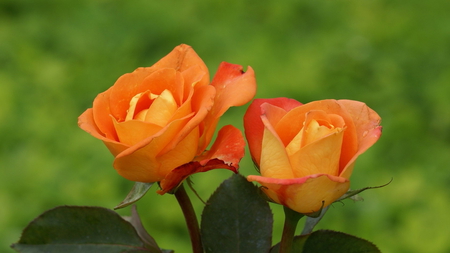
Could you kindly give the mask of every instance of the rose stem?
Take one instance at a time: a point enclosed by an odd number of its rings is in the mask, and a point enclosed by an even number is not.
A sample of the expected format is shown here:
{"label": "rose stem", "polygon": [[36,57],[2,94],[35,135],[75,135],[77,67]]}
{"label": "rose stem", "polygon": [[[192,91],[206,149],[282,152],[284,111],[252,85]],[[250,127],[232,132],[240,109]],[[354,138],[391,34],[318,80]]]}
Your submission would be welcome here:
{"label": "rose stem", "polygon": [[191,202],[189,197],[182,183],[182,185],[176,190],[175,194],[174,194],[182,210],[187,226],[190,235],[193,253],[203,253],[203,248],[201,240],[199,227],[197,218]]}
{"label": "rose stem", "polygon": [[298,222],[303,216],[303,214],[298,213],[287,207],[284,207],[285,219],[281,242],[280,243],[279,253],[290,253],[292,249],[294,236]]}

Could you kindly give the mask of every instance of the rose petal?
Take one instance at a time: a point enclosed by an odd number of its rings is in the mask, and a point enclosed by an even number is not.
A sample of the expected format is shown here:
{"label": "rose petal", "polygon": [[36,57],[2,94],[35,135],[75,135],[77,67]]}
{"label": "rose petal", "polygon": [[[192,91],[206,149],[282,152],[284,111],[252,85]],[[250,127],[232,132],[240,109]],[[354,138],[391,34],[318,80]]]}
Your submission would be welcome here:
{"label": "rose petal", "polygon": [[[302,136],[300,146],[302,147],[327,136],[338,131],[342,131],[346,128],[344,120],[339,116],[335,114],[329,114],[323,111],[314,110],[308,112],[305,119],[304,126],[302,130]],[[288,146],[293,142],[291,141]]]}
{"label": "rose petal", "polygon": [[261,120],[261,113],[262,115],[261,106],[262,104],[267,103],[281,108],[285,110],[285,111],[289,111],[294,108],[301,105],[301,103],[293,99],[284,98],[262,99],[255,99],[249,106],[244,116],[244,126],[246,138],[248,142],[251,155],[253,160],[255,164],[259,165],[260,161],[261,153],[262,139],[264,130],[264,126]]}
{"label": "rose petal", "polygon": [[109,96],[110,88],[106,91],[97,95],[95,99],[94,99],[92,111],[93,115],[94,123],[100,131],[102,136],[112,140],[118,140],[118,137],[115,132],[114,126],[111,120],[110,116],[111,114],[109,100]]}
{"label": "rose petal", "polygon": [[214,169],[220,169],[220,168],[232,170],[236,173],[239,166],[239,162],[244,155],[244,151],[245,143],[240,130],[230,125],[226,125],[219,131],[215,142],[209,151],[205,152],[202,156],[196,158],[196,161],[183,165],[170,172],[171,173],[160,182],[161,190],[157,192],[161,195],[172,190],[174,188],[178,186],[181,182],[194,173],[203,172]]}
{"label": "rose petal", "polygon": [[261,111],[261,115],[265,115],[268,120],[270,123],[270,125],[275,126],[278,122],[287,112],[286,110],[280,107],[268,103],[264,103],[260,106]]}
{"label": "rose petal", "polygon": [[348,100],[339,100],[338,102],[341,106],[345,108],[348,113],[352,118],[354,122],[356,130],[356,134],[358,141],[358,149],[356,153],[351,158],[346,165],[341,173],[342,176],[348,178],[351,176],[354,164],[358,156],[366,151],[370,147],[380,138],[382,129],[380,125],[381,120],[380,116],[363,102]]}
{"label": "rose petal", "polygon": [[150,107],[145,114],[144,121],[153,123],[160,126],[164,126],[168,124],[172,118],[173,115],[178,108],[173,96],[169,90],[164,90],[160,95],[156,97]]}
{"label": "rose petal", "polygon": [[332,133],[303,147],[289,157],[294,175],[295,178],[316,174],[323,173],[335,176],[339,175],[339,165],[344,129],[340,129]]}
{"label": "rose petal", "polygon": [[204,172],[215,169],[228,169],[237,174],[237,168],[228,165],[222,161],[218,159],[212,159],[214,160],[209,160],[206,164],[202,165],[201,163],[196,161],[185,164],[171,171],[160,183],[161,190],[156,191],[158,194],[162,195],[172,190],[177,187],[188,177],[193,174],[197,173]]}
{"label": "rose petal", "polygon": [[103,102],[110,108],[106,111],[106,106],[100,107],[100,103],[96,105],[94,100],[94,105],[93,107],[95,111],[94,114],[97,117],[101,117],[105,115],[109,117],[110,113],[117,121],[121,122],[125,120],[128,108],[129,108],[131,99],[137,94],[150,90],[146,86],[142,86],[142,81],[157,70],[152,67],[147,68],[139,68],[134,71],[130,73],[125,74],[118,78],[114,85],[105,92],[105,96],[104,101],[100,100],[99,102]]}
{"label": "rose petal", "polygon": [[83,114],[79,116],[78,120],[78,124],[80,128],[92,135],[94,137],[99,139],[103,141],[112,154],[115,156],[123,151],[129,147],[129,146],[126,145],[122,143],[120,143],[103,136],[101,132],[97,127],[94,121],[93,113],[93,109],[91,108],[86,110]]}
{"label": "rose petal", "polygon": [[[112,87],[108,90],[109,96],[108,101],[114,101],[114,103],[109,104],[111,113],[119,122],[124,120],[126,115],[126,111],[129,105],[129,102],[134,95],[148,90],[147,85],[151,84],[148,80],[145,82],[143,81],[156,71],[171,71],[175,73],[184,71],[193,66],[198,66],[206,73],[202,79],[208,82],[209,76],[207,67],[201,59],[190,46],[183,44],[175,48],[167,55],[161,59],[151,67],[143,68],[139,68],[132,72],[121,76]],[[154,78],[163,82],[168,77],[166,76],[157,74]],[[105,111],[100,110],[99,113],[105,113]],[[181,87],[181,95],[183,89]],[[177,85],[183,85],[181,83]]]}
{"label": "rose petal", "polygon": [[260,188],[273,200],[278,203],[286,206],[297,212],[305,214],[317,212],[320,208],[325,207],[331,204],[346,192],[349,188],[350,183],[346,178],[332,176],[324,174],[317,174],[302,178],[284,179],[277,179],[251,175],[247,177],[248,181],[256,181],[264,187]]}
{"label": "rose petal", "polygon": [[185,44],[181,44],[173,49],[170,53],[161,59],[151,67],[158,68],[172,68],[180,72],[182,72],[192,67],[192,66],[196,66],[200,67],[201,71],[208,75],[203,76],[202,81],[208,83],[209,81],[209,72],[207,67],[202,60],[198,55],[190,46]]}
{"label": "rose petal", "polygon": [[[212,86],[208,85],[207,86],[203,86],[196,90],[192,97],[192,102],[189,100],[185,102],[185,104],[190,103],[191,109],[194,114],[193,118],[188,122],[184,126],[178,133],[174,135],[171,141],[161,152],[165,152],[170,149],[171,149],[193,129],[198,127],[201,134],[203,131],[203,125],[200,123],[203,121],[210,110],[214,102],[215,89]],[[196,155],[201,154],[207,147],[200,148],[200,143]]]}
{"label": "rose petal", "polygon": [[[205,86],[209,84],[209,75],[201,66],[195,65],[183,71],[182,74],[184,81],[184,95],[183,100],[186,100],[189,96],[190,92],[194,88],[198,88],[202,86]],[[206,79],[204,78],[207,77]]]}
{"label": "rose petal", "polygon": [[[125,118],[125,122],[126,121],[134,119],[138,119],[141,120],[141,118],[136,116],[138,114],[142,115],[142,111],[148,109],[152,103],[152,99],[150,98],[151,94],[151,93],[148,89],[147,91],[140,93],[136,95],[131,99],[129,104],[130,104],[129,108],[127,109],[127,113]],[[142,117],[145,118],[145,115]]]}
{"label": "rose petal", "polygon": [[95,121],[93,115],[93,109],[89,108],[81,114],[78,118],[78,126],[82,129],[96,138],[101,139],[106,139],[104,135],[95,123]]}
{"label": "rose petal", "polygon": [[231,125],[226,125],[220,129],[217,136],[215,141],[210,150],[206,151],[200,156],[196,157],[196,161],[200,161],[201,163],[205,163],[205,161],[213,159],[218,159],[223,161],[227,164],[238,169],[240,160],[244,157],[245,149],[245,142],[243,138],[242,134],[240,130]]}
{"label": "rose petal", "polygon": [[358,150],[357,152],[342,171],[340,176],[346,178],[350,178],[351,175],[353,170],[354,164],[359,155],[363,153],[375,143],[377,142],[381,135],[382,131],[382,128],[383,127],[379,126],[371,130],[368,130],[360,141],[360,145]]}
{"label": "rose petal", "polygon": [[218,70],[211,83],[211,86],[215,87],[216,93],[213,106],[204,121],[204,131],[201,135],[199,150],[205,150],[209,144],[213,135],[219,119],[227,109],[233,106],[240,106],[250,101],[256,95],[256,83],[253,70],[250,66],[244,73],[242,66],[223,62],[220,65]]}
{"label": "rose petal", "polygon": [[149,122],[145,122],[138,120],[133,120],[122,122],[117,122],[113,117],[112,121],[114,121],[115,128],[120,142],[129,146],[134,145],[147,138],[153,136],[164,128]]}
{"label": "rose petal", "polygon": [[215,115],[216,113],[219,117],[232,106],[240,106],[245,104],[251,100],[256,94],[256,84],[253,69],[249,66],[246,72],[243,71],[243,67],[239,65],[222,62],[219,67],[211,83],[211,85],[215,87],[217,92],[213,109]]}
{"label": "rose petal", "polygon": [[182,74],[174,69],[159,69],[148,76],[143,80],[141,85],[139,89],[144,90],[149,90],[153,94],[158,95],[162,94],[164,90],[169,90],[178,105],[180,105],[183,103],[184,89],[184,80]]}
{"label": "rose petal", "polygon": [[347,100],[338,100],[337,102],[344,107],[353,120],[355,125],[358,140],[363,139],[369,129],[370,130],[376,128],[380,125],[381,119],[379,115],[365,104],[365,103],[357,101]]}
{"label": "rose petal", "polygon": [[261,118],[265,128],[263,136],[262,145],[260,164],[260,173],[266,177],[277,178],[293,178],[294,176],[288,155],[284,146],[280,139],[268,120],[264,114]]}
{"label": "rose petal", "polygon": [[125,150],[117,156],[114,162],[114,167],[120,175],[132,181],[147,182],[153,182],[160,181],[169,172],[173,169],[187,162],[192,161],[197,150],[198,136],[198,129],[194,129],[171,150],[160,156],[161,151],[183,127],[189,120],[192,115],[172,122],[157,134],[149,137],[129,148]]}
{"label": "rose petal", "polygon": [[358,149],[358,142],[355,125],[353,119],[347,111],[345,107],[341,106],[336,100],[321,100],[305,104],[295,108],[288,112],[277,124],[276,129],[281,140],[287,145],[301,129],[304,121],[308,112],[314,110],[322,110],[329,114],[336,114],[342,117],[345,123],[346,130],[345,130],[343,138],[343,145],[340,162],[340,169],[342,170],[348,163],[356,153]]}

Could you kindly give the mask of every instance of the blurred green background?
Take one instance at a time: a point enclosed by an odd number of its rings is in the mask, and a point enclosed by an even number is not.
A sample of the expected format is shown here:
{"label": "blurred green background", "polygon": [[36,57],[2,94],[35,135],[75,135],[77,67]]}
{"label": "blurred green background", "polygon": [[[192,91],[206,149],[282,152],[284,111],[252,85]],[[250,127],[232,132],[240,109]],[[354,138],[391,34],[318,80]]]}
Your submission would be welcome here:
{"label": "blurred green background", "polygon": [[[284,1],[246,0],[213,1],[89,0],[67,1],[59,0],[0,0],[0,162],[0,252],[13,252],[8,246],[18,240],[22,229],[33,219],[44,211],[59,205],[93,205],[112,208],[124,198],[133,184],[117,175],[112,166],[113,158],[102,143],[77,127],[77,117],[90,106],[96,95],[111,86],[119,76],[141,66],[150,66],[182,42],[191,45],[203,59],[213,75],[222,60],[255,68],[258,84],[257,98],[288,96],[304,102],[329,98],[362,100],[382,116],[384,131],[381,140],[359,159],[352,178],[352,188],[381,185],[393,178],[393,182],[385,188],[363,192],[364,202],[347,201],[332,206],[318,227],[343,231],[372,241],[384,252],[450,252],[450,215],[450,190],[450,36],[450,1],[348,0],[288,0]],[[138,206],[146,227],[163,248],[175,249],[177,253],[191,252],[183,219],[174,197],[170,195],[158,196],[152,188]],[[218,170],[194,176],[195,188],[205,201],[221,181],[230,176],[228,171]],[[242,127],[244,107],[231,109],[220,123]],[[279,242],[282,223],[282,206],[271,205],[275,215],[274,242]],[[257,173],[247,156],[241,164],[241,173],[247,175]],[[204,205],[193,195],[194,204],[199,216]],[[130,214],[127,208],[118,212],[123,215]]]}

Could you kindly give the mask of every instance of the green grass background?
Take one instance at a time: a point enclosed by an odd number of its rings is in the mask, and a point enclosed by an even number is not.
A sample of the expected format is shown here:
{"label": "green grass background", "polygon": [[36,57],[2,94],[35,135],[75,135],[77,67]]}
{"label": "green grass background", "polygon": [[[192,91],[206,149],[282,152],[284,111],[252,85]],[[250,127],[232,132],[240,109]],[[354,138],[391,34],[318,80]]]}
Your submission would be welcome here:
{"label": "green grass background", "polygon": [[[8,246],[18,240],[22,229],[43,211],[59,205],[93,205],[112,208],[123,199],[133,184],[117,175],[111,166],[113,158],[101,142],[77,128],[77,117],[90,106],[96,95],[111,86],[119,76],[141,66],[150,66],[182,42],[191,45],[203,59],[213,75],[221,61],[253,66],[258,80],[258,98],[287,96],[303,102],[331,98],[364,101],[381,115],[384,128],[382,139],[358,160],[352,179],[352,188],[381,185],[393,178],[393,182],[385,188],[363,192],[364,202],[334,204],[319,226],[360,236],[375,243],[385,253],[450,252],[450,217],[447,212],[450,208],[450,59],[450,1],[349,0],[287,0],[283,1],[249,0],[208,1],[138,0],[121,1],[103,0],[0,0],[0,252],[13,252]],[[138,206],[147,228],[163,248],[172,248],[178,253],[190,252],[188,237],[181,213],[172,195],[158,196],[152,188]],[[207,199],[213,191],[231,173],[218,170],[194,176],[195,187],[202,198]],[[222,119],[221,124],[232,124],[241,128],[244,107],[231,109]],[[279,242],[282,223],[282,208],[278,205],[271,205],[275,215],[274,242]],[[247,156],[241,163],[241,173],[247,175],[257,173]],[[193,195],[194,207],[200,215],[203,204]],[[129,215],[129,208],[118,212],[123,215]]]}

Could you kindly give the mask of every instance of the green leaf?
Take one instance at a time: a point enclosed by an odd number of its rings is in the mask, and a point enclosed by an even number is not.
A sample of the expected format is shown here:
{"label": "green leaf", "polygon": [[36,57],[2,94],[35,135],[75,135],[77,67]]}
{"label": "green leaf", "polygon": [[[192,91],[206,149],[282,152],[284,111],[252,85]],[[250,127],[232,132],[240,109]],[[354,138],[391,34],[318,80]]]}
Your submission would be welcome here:
{"label": "green leaf", "polygon": [[99,252],[118,253],[129,252],[138,253],[145,252],[158,253],[161,251],[155,251],[145,248],[145,243],[141,240],[133,226],[113,211],[108,209],[97,207],[61,206],[45,212],[38,217],[25,228],[18,243],[11,245],[17,252],[26,253],[58,253],[62,252],[67,253],[89,253]]}
{"label": "green leaf", "polygon": [[[347,234],[340,232],[328,230],[319,230],[310,234],[302,236],[296,236],[294,239],[293,249],[291,253],[326,253],[330,252],[337,253],[381,253],[381,251],[372,243],[366,240]],[[272,248],[271,253],[278,253],[279,243]]]}
{"label": "green leaf", "polygon": [[271,245],[271,239],[273,218],[268,203],[260,197],[258,188],[248,181],[242,176],[238,174],[233,174],[229,179],[225,180],[213,194],[208,201],[202,213],[201,231],[204,248],[206,253],[254,253],[269,252]]}
{"label": "green leaf", "polygon": [[130,205],[136,202],[144,196],[154,183],[149,183],[135,182],[132,189],[131,190],[123,201],[115,207],[114,206],[114,210],[120,209]]}

